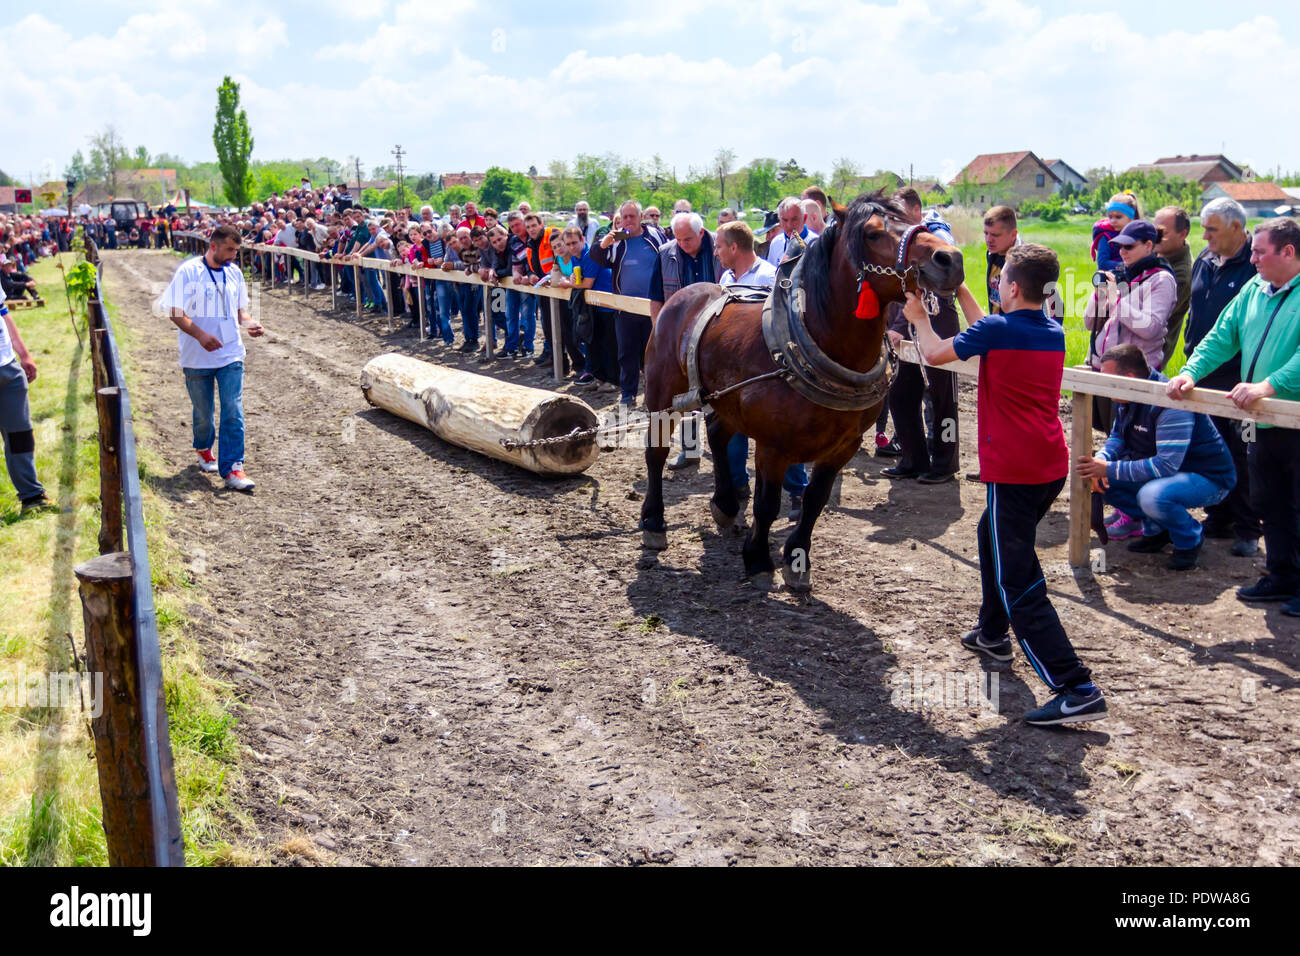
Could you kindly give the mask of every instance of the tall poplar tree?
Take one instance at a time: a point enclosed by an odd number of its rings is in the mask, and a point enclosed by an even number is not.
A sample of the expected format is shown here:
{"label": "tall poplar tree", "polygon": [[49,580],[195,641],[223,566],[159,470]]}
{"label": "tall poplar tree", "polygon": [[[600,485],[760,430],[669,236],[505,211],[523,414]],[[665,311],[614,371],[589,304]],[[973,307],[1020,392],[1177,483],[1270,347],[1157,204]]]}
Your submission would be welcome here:
{"label": "tall poplar tree", "polygon": [[232,205],[242,207],[249,204],[253,195],[254,181],[249,165],[253,142],[245,111],[239,107],[239,85],[226,76],[219,88],[213,139],[224,184],[225,195]]}

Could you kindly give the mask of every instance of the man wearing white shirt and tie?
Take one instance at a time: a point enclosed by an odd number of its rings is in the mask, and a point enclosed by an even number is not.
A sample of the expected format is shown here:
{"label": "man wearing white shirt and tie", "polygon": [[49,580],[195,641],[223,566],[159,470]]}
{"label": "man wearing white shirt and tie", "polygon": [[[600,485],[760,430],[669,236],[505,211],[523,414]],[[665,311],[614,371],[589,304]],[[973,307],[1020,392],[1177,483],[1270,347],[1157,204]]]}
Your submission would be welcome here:
{"label": "man wearing white shirt and tie", "polygon": [[770,245],[766,261],[778,267],[788,251],[792,239],[797,236],[804,246],[818,235],[806,227],[806,218],[802,202],[798,197],[789,196],[781,201],[777,209],[778,219],[783,231],[773,239]]}
{"label": "man wearing white shirt and tie", "polygon": [[[251,492],[255,484],[244,472],[244,432],[242,398],[244,347],[238,329],[242,325],[252,337],[260,337],[265,330],[249,315],[249,298],[241,270],[233,264],[241,241],[235,228],[223,225],[214,230],[207,253],[181,263],[160,302],[178,329],[180,360],[193,408],[193,441],[203,472],[219,472],[229,489]],[[214,387],[220,396],[219,455],[214,457],[211,450],[216,433],[213,420]]]}

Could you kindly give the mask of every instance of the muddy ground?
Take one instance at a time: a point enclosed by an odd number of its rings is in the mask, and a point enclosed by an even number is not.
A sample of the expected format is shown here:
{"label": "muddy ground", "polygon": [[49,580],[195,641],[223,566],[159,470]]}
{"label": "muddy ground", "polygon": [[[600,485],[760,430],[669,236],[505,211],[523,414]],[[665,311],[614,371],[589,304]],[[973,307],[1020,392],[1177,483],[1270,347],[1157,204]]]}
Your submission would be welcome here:
{"label": "muddy ground", "polygon": [[[550,481],[443,443],[429,432],[365,404],[358,371],[370,356],[394,350],[537,386],[541,373],[504,360],[487,367],[418,342],[414,331],[329,311],[329,294],[262,294],[263,340],[249,340],[245,393],[251,497],[227,492],[195,466],[173,328],[148,306],[179,260],[161,252],[105,253],[108,296],[137,335],[133,401],[170,468],[153,483],[174,505],[174,535],[192,558],[207,602],[190,613],[212,669],[236,685],[244,703],[238,733],[246,749],[236,795],[257,829],[231,824],[231,839],[289,863],[304,857],[276,849],[297,836],[339,864],[534,863],[1132,864],[1300,863],[1295,791],[1300,775],[1300,626],[1277,611],[1238,603],[1232,589],[1257,577],[1259,561],[1229,557],[1225,541],[1210,542],[1197,571],[1173,575],[1155,558],[1110,545],[1105,573],[1070,572],[1064,498],[1040,527],[1040,549],[1054,603],[1081,655],[1109,696],[1109,720],[1055,732],[1024,726],[1021,714],[1047,695],[1023,658],[986,670],[996,675],[998,711],[984,709],[975,687],[986,671],[956,644],[979,604],[974,526],[983,506],[983,486],[968,482],[927,487],[880,478],[885,461],[862,453],[850,464],[814,538],[812,599],[741,583],[740,537],[715,531],[707,512],[711,465],[667,481],[670,550],[645,561],[635,529],[645,480],[639,451],[606,451],[584,477]],[[963,471],[974,463],[972,395],[965,395]]]}

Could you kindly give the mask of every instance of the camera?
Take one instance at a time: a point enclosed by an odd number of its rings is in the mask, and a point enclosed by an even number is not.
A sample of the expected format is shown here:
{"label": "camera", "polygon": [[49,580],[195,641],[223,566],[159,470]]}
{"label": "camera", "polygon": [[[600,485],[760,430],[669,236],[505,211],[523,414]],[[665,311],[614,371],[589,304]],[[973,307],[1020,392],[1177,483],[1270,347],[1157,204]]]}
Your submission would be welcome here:
{"label": "camera", "polygon": [[[1107,283],[1107,271],[1099,270],[1094,273],[1092,280],[1093,287],[1099,287]],[[1114,278],[1116,282],[1122,282],[1126,280],[1126,272],[1125,267],[1121,266],[1116,268],[1109,273]]]}

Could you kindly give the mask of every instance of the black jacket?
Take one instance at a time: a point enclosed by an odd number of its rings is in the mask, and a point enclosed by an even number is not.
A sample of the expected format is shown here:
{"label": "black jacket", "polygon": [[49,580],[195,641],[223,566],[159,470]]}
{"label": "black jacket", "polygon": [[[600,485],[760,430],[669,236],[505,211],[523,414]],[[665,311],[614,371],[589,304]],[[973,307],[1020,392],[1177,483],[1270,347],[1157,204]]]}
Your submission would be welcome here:
{"label": "black jacket", "polygon": [[[1251,237],[1247,235],[1245,243],[1236,255],[1219,265],[1214,265],[1209,248],[1202,251],[1193,264],[1191,281],[1190,310],[1184,334],[1184,354],[1190,358],[1199,342],[1207,335],[1224,309],[1256,273],[1256,268],[1250,261],[1252,248]],[[1240,382],[1241,374],[1241,360],[1239,352],[1218,368],[1198,381],[1198,385],[1221,390],[1229,390]]]}

